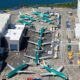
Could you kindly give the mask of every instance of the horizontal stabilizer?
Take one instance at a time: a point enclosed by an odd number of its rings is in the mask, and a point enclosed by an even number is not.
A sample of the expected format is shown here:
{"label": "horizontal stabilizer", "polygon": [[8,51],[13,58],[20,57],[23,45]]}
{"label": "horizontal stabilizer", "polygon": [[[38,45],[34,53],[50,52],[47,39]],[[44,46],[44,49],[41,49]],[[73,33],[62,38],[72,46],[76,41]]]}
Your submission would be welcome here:
{"label": "horizontal stabilizer", "polygon": [[8,64],[6,65],[12,70],[16,69],[15,68]]}

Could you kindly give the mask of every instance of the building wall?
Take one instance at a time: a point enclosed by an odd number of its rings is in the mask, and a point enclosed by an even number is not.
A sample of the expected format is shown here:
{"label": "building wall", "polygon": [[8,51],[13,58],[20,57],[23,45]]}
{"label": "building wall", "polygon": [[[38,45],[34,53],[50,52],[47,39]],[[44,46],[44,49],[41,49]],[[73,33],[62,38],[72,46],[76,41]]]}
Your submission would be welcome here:
{"label": "building wall", "polygon": [[78,0],[77,10],[77,14],[79,21],[80,24],[80,0]]}
{"label": "building wall", "polygon": [[[6,33],[8,29],[8,25],[11,24],[11,15],[10,17],[7,21],[7,22],[4,27],[2,33],[0,35],[0,47],[7,47],[7,42],[4,36],[5,36]],[[3,45],[3,43],[4,43],[4,44]]]}
{"label": "building wall", "polygon": [[23,43],[24,34],[26,33],[26,28],[24,28],[23,33],[20,38],[19,45],[19,50],[21,50],[21,47],[24,45],[21,45],[26,43]]}
{"label": "building wall", "polygon": [[1,46],[1,33],[0,35],[0,48]]}

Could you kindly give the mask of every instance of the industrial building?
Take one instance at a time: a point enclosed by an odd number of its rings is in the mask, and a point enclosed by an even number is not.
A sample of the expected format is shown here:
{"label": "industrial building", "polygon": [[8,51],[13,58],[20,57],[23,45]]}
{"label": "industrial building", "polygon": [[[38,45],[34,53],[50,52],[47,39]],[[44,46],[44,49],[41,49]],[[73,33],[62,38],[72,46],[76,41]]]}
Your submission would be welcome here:
{"label": "industrial building", "polygon": [[75,20],[75,27],[76,25],[75,30],[75,35],[76,39],[79,39],[79,52],[80,50],[80,0],[78,0],[77,13],[77,18]]}
{"label": "industrial building", "polygon": [[22,39],[24,30],[25,30],[25,26],[23,25],[15,25],[14,27],[16,28],[12,29],[8,29],[6,34],[5,35],[6,41],[7,39],[8,47],[9,51],[15,51],[19,52],[20,48],[20,44]]}
{"label": "industrial building", "polygon": [[78,0],[77,13],[77,17],[75,21],[75,27],[76,25],[75,30],[75,37],[78,39],[80,39],[80,0]]}
{"label": "industrial building", "polygon": [[76,39],[80,39],[80,23],[76,23],[75,34]]}
{"label": "industrial building", "polygon": [[[2,39],[4,36],[8,28],[8,26],[10,23],[11,15],[6,13],[2,14],[0,14],[0,71],[2,71],[3,66],[5,62],[4,60],[6,56],[5,51],[4,53],[5,50],[2,46],[2,45],[4,42]],[[4,55],[5,53],[5,57]]]}
{"label": "industrial building", "polygon": [[0,14],[0,47],[1,45],[2,41],[1,43],[1,38],[4,37],[6,30],[7,32],[8,26],[10,23],[11,15],[6,13],[2,14]]}
{"label": "industrial building", "polygon": [[[10,23],[11,25],[11,14],[3,13],[5,14],[0,14],[0,47],[5,47],[6,45],[6,48],[10,51],[19,51],[20,49],[20,45],[22,38],[25,26],[23,25],[15,25],[11,26]],[[3,46],[4,43],[5,46]],[[14,27],[14,28],[13,29],[13,27]]]}

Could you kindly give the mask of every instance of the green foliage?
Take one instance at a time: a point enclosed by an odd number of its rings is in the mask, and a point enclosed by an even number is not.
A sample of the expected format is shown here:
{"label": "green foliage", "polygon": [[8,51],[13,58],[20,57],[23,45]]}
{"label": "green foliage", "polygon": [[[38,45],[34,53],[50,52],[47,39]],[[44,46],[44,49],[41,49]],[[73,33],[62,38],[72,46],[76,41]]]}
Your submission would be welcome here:
{"label": "green foliage", "polygon": [[66,3],[54,4],[45,4],[39,6],[48,7],[56,7],[69,8],[76,8],[77,6],[77,2],[75,1],[76,2]]}

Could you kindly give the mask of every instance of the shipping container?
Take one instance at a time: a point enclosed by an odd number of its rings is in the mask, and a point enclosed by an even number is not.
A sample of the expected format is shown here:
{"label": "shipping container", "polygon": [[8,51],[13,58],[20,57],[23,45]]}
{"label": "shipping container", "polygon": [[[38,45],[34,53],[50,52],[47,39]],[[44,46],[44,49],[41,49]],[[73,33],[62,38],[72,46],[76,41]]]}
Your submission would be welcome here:
{"label": "shipping container", "polygon": [[67,45],[67,51],[71,51],[71,45]]}
{"label": "shipping container", "polygon": [[73,59],[73,53],[74,52],[70,51],[68,53],[68,59],[71,59],[69,60]]}

